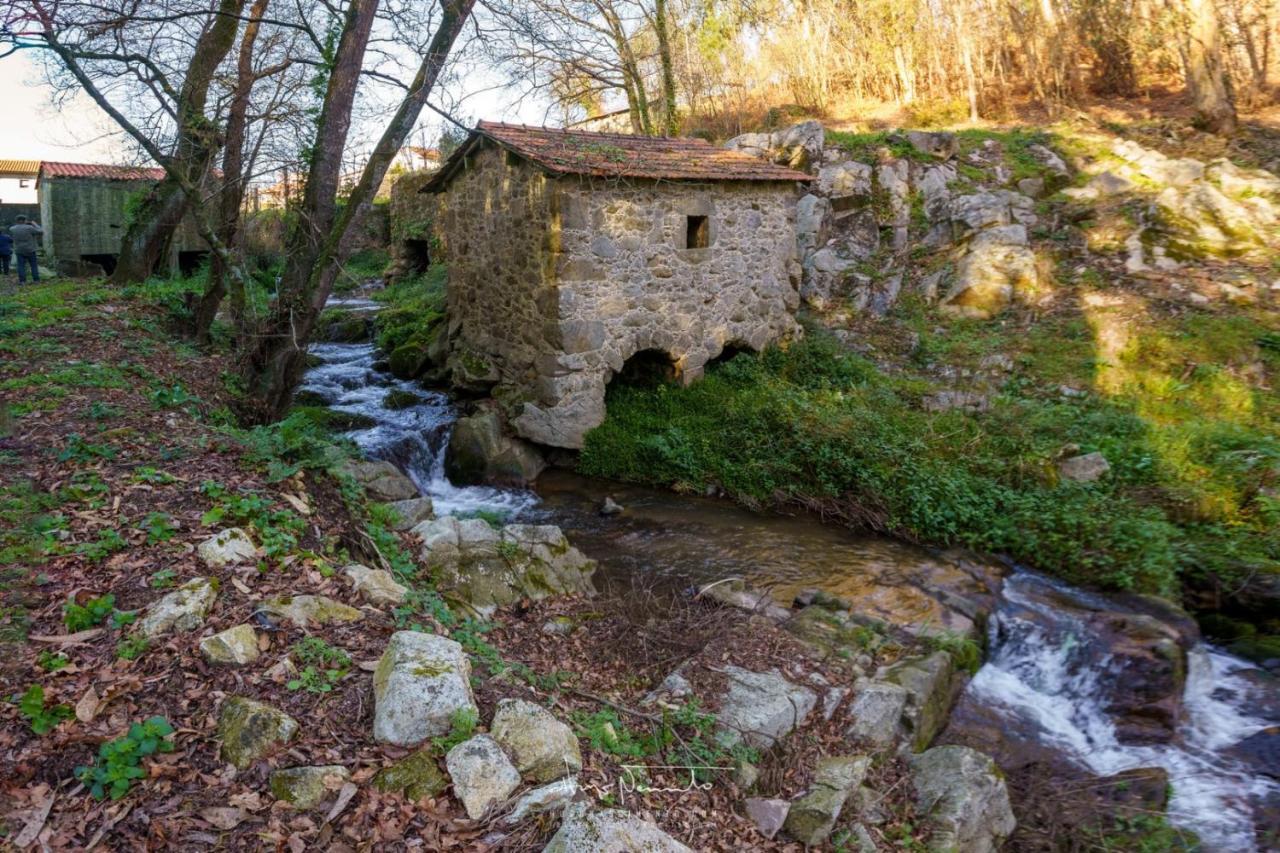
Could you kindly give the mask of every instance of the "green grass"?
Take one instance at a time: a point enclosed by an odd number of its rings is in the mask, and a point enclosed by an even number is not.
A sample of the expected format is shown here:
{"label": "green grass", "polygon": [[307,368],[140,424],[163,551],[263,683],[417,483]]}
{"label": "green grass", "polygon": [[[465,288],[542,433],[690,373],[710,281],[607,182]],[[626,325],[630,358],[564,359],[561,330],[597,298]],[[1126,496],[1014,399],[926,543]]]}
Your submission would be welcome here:
{"label": "green grass", "polygon": [[[816,332],[788,350],[736,357],[688,388],[612,386],[606,422],[588,435],[579,468],[587,474],[699,491],[714,483],[747,505],[819,504],[840,519],[920,541],[1001,553],[1079,583],[1177,596],[1186,575],[1209,572],[1229,581],[1255,571],[1276,571],[1280,559],[1280,504],[1258,494],[1280,454],[1273,402],[1241,403],[1245,391],[1228,370],[1196,369],[1176,391],[1154,378],[1113,394],[1063,398],[1056,384],[1070,380],[1090,388],[1095,365],[1091,346],[1060,346],[1056,334],[1015,338],[996,323],[958,323],[941,336],[922,335],[923,361],[973,361],[1005,345],[1015,349],[1022,370],[993,395],[992,411],[980,417],[959,412],[925,413],[918,403],[930,384],[923,376],[882,374],[875,365]],[[1057,481],[1053,459],[1068,444],[1103,452],[1112,465],[1111,475],[1091,485]],[[1201,319],[1177,327],[1188,353],[1216,345],[1237,354],[1213,322]],[[1132,354],[1138,375],[1151,359],[1180,374],[1183,365],[1157,350],[1174,338],[1153,333],[1138,335]],[[1233,337],[1244,342],[1257,330],[1237,320]],[[1048,382],[1029,371],[1042,369]]]}
{"label": "green grass", "polygon": [[376,338],[378,346],[389,354],[402,346],[412,344],[426,346],[434,335],[436,326],[443,320],[446,267],[438,264],[432,266],[424,273],[396,283],[378,293],[376,298],[386,306],[376,317]]}

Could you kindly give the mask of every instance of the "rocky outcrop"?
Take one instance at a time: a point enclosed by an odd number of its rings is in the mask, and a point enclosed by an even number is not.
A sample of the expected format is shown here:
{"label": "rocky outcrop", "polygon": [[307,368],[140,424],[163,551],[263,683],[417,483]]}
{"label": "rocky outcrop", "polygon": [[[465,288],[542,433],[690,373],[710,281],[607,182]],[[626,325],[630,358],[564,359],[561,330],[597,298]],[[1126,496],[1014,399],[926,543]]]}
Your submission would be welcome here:
{"label": "rocky outcrop", "polygon": [[418,490],[411,480],[390,463],[382,460],[354,461],[345,462],[340,468],[340,472],[353,478],[363,487],[371,499],[383,502],[393,502],[411,499],[419,496]]}
{"label": "rocky outcrop", "polygon": [[256,560],[257,548],[248,535],[240,528],[231,528],[219,532],[197,545],[197,555],[204,563],[212,568],[216,568]]}
{"label": "rocky outcrop", "polygon": [[386,505],[395,513],[396,520],[392,527],[399,532],[407,531],[425,521],[431,520],[434,516],[434,506],[430,497],[419,497],[392,502]]}
{"label": "rocky outcrop", "polygon": [[488,735],[478,735],[453,747],[446,756],[446,767],[453,784],[454,794],[462,803],[469,817],[474,820],[483,817],[490,809],[506,800],[520,784],[520,774],[497,742]]}
{"label": "rocky outcrop", "polygon": [[907,694],[907,706],[902,718],[908,729],[912,749],[919,751],[925,749],[945,724],[960,685],[955,676],[955,667],[948,652],[938,651],[927,657],[908,659],[890,668],[883,678],[886,682],[903,688]]}
{"label": "rocky outcrop", "polygon": [[377,740],[401,746],[415,745],[430,737],[440,736],[449,732],[455,715],[462,711],[478,712],[470,684],[471,667],[469,658],[457,642],[441,636],[410,631],[400,631],[393,634],[374,674],[374,736]]}
{"label": "rocky outcrop", "polygon": [[820,122],[811,120],[778,131],[744,134],[731,138],[724,144],[726,148],[743,152],[803,171],[809,171],[820,162],[824,146],[825,130]]}
{"label": "rocky outcrop", "polygon": [[592,810],[586,803],[574,803],[565,808],[561,827],[544,849],[543,853],[645,853],[693,853],[688,847],[680,843],[651,823],[621,809]]}
{"label": "rocky outcrop", "polygon": [[910,695],[906,688],[890,682],[865,680],[857,686],[847,713],[851,723],[845,735],[853,741],[878,749],[886,749],[895,744],[902,735],[901,722],[906,711]]}
{"label": "rocky outcrop", "polygon": [[271,792],[277,799],[287,803],[295,808],[304,810],[316,807],[330,795],[337,792],[350,778],[350,772],[346,767],[339,765],[326,765],[288,768],[274,771],[269,775],[268,784]]}
{"label": "rocky outcrop", "polygon": [[590,578],[596,565],[570,545],[559,528],[553,526],[509,525],[498,531],[482,520],[445,517],[421,525],[412,531],[423,541],[419,559],[435,573],[439,589],[463,601],[480,614],[488,616],[498,608],[523,599],[540,600],[553,595],[594,593]]}
{"label": "rocky outcrop", "polygon": [[185,583],[176,590],[167,594],[148,608],[146,613],[138,622],[136,631],[143,636],[151,638],[170,631],[190,631],[200,626],[216,601],[218,590],[217,579],[195,578]]}
{"label": "rocky outcrop", "polygon": [[211,664],[234,665],[243,665],[254,662],[260,654],[257,639],[257,635],[253,627],[247,624],[241,624],[201,640],[199,647],[203,657]]}
{"label": "rocky outcrop", "polygon": [[484,483],[508,486],[523,487],[533,482],[546,466],[545,460],[536,448],[528,442],[507,434],[500,413],[491,409],[458,419],[451,434],[446,457],[446,470],[451,482],[462,485]]}
{"label": "rocky outcrop", "polygon": [[994,853],[1017,827],[1002,775],[990,758],[974,750],[961,746],[941,746],[909,758],[919,812],[931,829],[929,849],[938,852]]}
{"label": "rocky outcrop", "polygon": [[790,682],[777,671],[754,672],[730,665],[720,671],[728,677],[728,690],[721,699],[717,718],[721,727],[720,738],[728,744],[743,740],[757,748],[767,748],[802,725],[817,703],[817,697],[813,690]]}
{"label": "rocky outcrop", "polygon": [[977,232],[962,250],[959,260],[955,264],[940,305],[944,311],[966,317],[987,318],[998,314],[1011,304],[1017,295],[1031,293],[1037,287],[1038,275],[1035,255],[1029,246],[1025,225],[1020,224],[994,224]]}
{"label": "rocky outcrop", "polygon": [[505,699],[500,701],[490,726],[491,735],[513,758],[517,769],[523,777],[537,783],[545,783],[579,772],[582,768],[582,758],[578,741],[572,730],[542,707],[521,699]]}
{"label": "rocky outcrop", "polygon": [[820,760],[815,770],[810,791],[791,804],[784,826],[785,831],[794,838],[809,846],[817,845],[826,841],[840,816],[848,796],[860,786],[871,763],[869,757],[829,757]]}
{"label": "rocky outcrop", "polygon": [[298,722],[283,711],[261,702],[243,697],[231,696],[224,701],[219,712],[218,735],[221,744],[220,751],[221,758],[242,771],[288,742],[295,736],[298,730]]}

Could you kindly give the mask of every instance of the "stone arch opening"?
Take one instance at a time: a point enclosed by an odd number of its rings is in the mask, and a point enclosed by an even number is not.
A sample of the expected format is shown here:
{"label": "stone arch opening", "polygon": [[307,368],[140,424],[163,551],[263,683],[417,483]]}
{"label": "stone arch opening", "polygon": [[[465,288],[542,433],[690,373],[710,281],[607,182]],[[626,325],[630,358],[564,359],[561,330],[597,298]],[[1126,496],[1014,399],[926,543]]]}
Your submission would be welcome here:
{"label": "stone arch opening", "polygon": [[677,359],[664,350],[653,348],[638,351],[625,361],[621,369],[614,374],[611,385],[623,385],[631,387],[654,387],[660,384],[674,383],[681,377]]}
{"label": "stone arch opening", "polygon": [[759,350],[742,341],[733,341],[725,344],[719,354],[706,362],[705,369],[711,369],[728,362],[740,354],[758,354]]}
{"label": "stone arch opening", "polygon": [[401,254],[407,267],[408,274],[413,275],[426,271],[432,262],[431,254],[430,241],[426,239],[407,238],[402,241],[401,248]]}

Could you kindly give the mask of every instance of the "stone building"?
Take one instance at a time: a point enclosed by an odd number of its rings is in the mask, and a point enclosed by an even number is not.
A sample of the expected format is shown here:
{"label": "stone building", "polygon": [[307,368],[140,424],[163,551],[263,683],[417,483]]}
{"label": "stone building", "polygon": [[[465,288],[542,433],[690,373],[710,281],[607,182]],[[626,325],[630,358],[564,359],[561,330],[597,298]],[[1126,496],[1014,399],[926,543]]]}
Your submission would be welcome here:
{"label": "stone building", "polygon": [[[128,226],[129,208],[151,185],[164,177],[163,169],[153,168],[43,161],[40,165],[38,183],[39,217],[43,230],[43,249],[50,265],[67,275],[86,275],[112,271]],[[189,216],[175,234],[168,266],[172,269],[192,270],[209,249]]]}
{"label": "stone building", "polygon": [[449,364],[455,385],[493,392],[518,435],[544,445],[579,448],[586,432],[603,421],[606,384],[619,372],[644,364],[686,383],[701,377],[705,364],[732,349],[758,350],[794,332],[799,283],[794,224],[797,187],[809,181],[809,175],[695,139],[653,138],[482,122],[421,191],[441,194],[436,221],[448,260]]}

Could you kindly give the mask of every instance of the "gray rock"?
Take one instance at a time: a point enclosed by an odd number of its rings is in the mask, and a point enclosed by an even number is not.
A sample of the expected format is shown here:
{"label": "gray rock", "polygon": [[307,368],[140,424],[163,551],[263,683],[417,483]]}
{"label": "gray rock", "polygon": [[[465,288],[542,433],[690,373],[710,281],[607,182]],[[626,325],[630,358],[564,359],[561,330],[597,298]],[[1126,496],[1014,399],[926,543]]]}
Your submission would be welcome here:
{"label": "gray rock", "polygon": [[398,583],[388,570],[372,569],[359,564],[350,564],[342,570],[352,580],[354,590],[360,594],[365,601],[377,607],[394,607],[402,604],[408,592],[408,588]]}
{"label": "gray rock", "polygon": [[746,814],[755,824],[757,829],[765,838],[772,839],[782,827],[786,820],[790,807],[790,801],[779,799],[747,798],[744,802],[744,810]]}
{"label": "gray rock", "polygon": [[247,624],[241,624],[201,640],[199,646],[204,659],[211,664],[240,665],[251,663],[259,657],[259,651],[256,632],[253,627]]}
{"label": "gray rock", "polygon": [[218,585],[215,579],[201,577],[192,579],[151,605],[144,616],[138,622],[136,631],[145,637],[152,638],[171,630],[190,631],[200,626],[216,601]]}
{"label": "gray rock", "polygon": [[511,754],[521,775],[540,784],[579,772],[583,768],[579,743],[572,730],[541,706],[519,699],[503,699],[499,703],[490,726],[492,737]]}
{"label": "gray rock", "polygon": [[501,417],[496,411],[489,409],[458,420],[451,434],[446,459],[446,471],[451,481],[457,484],[489,483],[520,487],[530,484],[546,467],[546,461],[533,445],[526,441],[506,434]]}
{"label": "gray rock", "polygon": [[999,313],[1012,302],[1015,294],[1033,291],[1039,282],[1035,253],[1028,247],[1025,227],[1019,223],[985,228],[972,239],[956,267],[953,282],[940,307],[947,312],[971,317],[988,318]]}
{"label": "gray rock", "polygon": [[1101,452],[1091,452],[1091,453],[1074,456],[1059,461],[1057,467],[1059,475],[1062,479],[1074,482],[1085,483],[1096,481],[1108,473],[1111,467]]}
{"label": "gray rock", "polygon": [[753,672],[731,665],[721,670],[729,679],[729,687],[721,701],[718,719],[722,726],[721,737],[729,745],[743,739],[756,748],[767,748],[801,725],[816,705],[817,696],[811,689],[791,683],[776,671],[761,673]]}
{"label": "gray rock", "polygon": [[241,528],[230,528],[217,533],[197,545],[197,555],[208,566],[215,568],[256,560],[257,549],[250,537]]}
{"label": "gray rock", "polygon": [[786,621],[792,615],[790,610],[777,604],[769,593],[765,591],[748,588],[741,579],[734,578],[708,584],[699,591],[698,597],[710,599],[723,605],[763,615],[777,622]]}
{"label": "gray rock", "polygon": [[1074,200],[1081,201],[1089,201],[1102,199],[1131,191],[1135,188],[1133,182],[1124,177],[1109,171],[1103,171],[1094,176],[1084,187],[1071,188],[1064,190],[1063,194]]}
{"label": "gray rock", "polygon": [[938,851],[969,851],[973,853],[993,853],[1016,828],[1005,784],[999,770],[991,759],[981,753],[963,746],[941,746],[908,758],[917,795],[917,806],[931,828],[930,849]]}
{"label": "gray rock", "polygon": [[1066,163],[1058,154],[1043,145],[1037,143],[1028,146],[1028,151],[1039,163],[1056,176],[1064,178],[1070,177],[1071,172]]}
{"label": "gray rock", "polygon": [[511,809],[502,819],[501,823],[508,826],[515,825],[532,816],[562,809],[577,796],[580,788],[576,777],[567,777],[531,790],[516,800]]}
{"label": "gray rock", "polygon": [[561,826],[542,853],[693,853],[688,847],[680,843],[651,823],[621,809],[591,810],[587,803],[577,802],[566,807]]}
{"label": "gray rock", "polygon": [[959,142],[955,134],[947,132],[931,132],[916,130],[911,130],[906,133],[907,140],[919,151],[941,160],[947,160],[953,158],[958,151]]}
{"label": "gray rock", "polygon": [[354,478],[366,491],[371,499],[382,502],[394,502],[411,499],[419,496],[418,490],[411,480],[390,463],[382,460],[355,461],[351,460],[341,466],[340,471]]}
{"label": "gray rock", "polygon": [[407,531],[421,523],[434,518],[434,509],[432,500],[428,497],[419,497],[389,503],[388,507],[393,510],[397,518],[393,528],[398,531]]}
{"label": "gray rock", "polygon": [[393,634],[374,674],[374,739],[406,747],[449,732],[454,715],[461,711],[478,712],[470,685],[471,661],[457,642],[441,636],[408,631],[400,631]]}
{"label": "gray rock", "polygon": [[852,721],[845,734],[851,739],[879,749],[887,748],[895,743],[901,732],[901,723],[909,698],[907,690],[899,685],[880,681],[869,681],[861,684],[857,689],[848,711],[848,715]]}
{"label": "gray rock", "polygon": [[835,757],[822,759],[815,770],[813,783],[809,792],[792,803],[785,822],[785,828],[788,834],[810,847],[822,843],[828,838],[850,794],[860,786],[872,759],[865,757]]}
{"label": "gray rock", "polygon": [[1018,181],[1018,191],[1024,195],[1033,198],[1039,198],[1043,196],[1046,188],[1044,179],[1037,177],[1028,177]]}
{"label": "gray rock", "polygon": [[280,617],[304,628],[310,625],[330,625],[356,621],[363,617],[360,611],[347,605],[324,596],[306,594],[269,599],[259,604],[259,610]]}
{"label": "gray rock", "polygon": [[820,194],[831,199],[849,200],[854,199],[870,200],[872,190],[872,178],[873,168],[869,165],[855,161],[845,161],[824,166],[818,171],[817,189]]}
{"label": "gray rock", "polygon": [[445,757],[446,767],[453,784],[454,793],[463,805],[469,817],[474,820],[482,817],[493,807],[504,802],[520,784],[520,774],[497,742],[491,736],[481,734],[453,747]]}
{"label": "gray rock", "polygon": [[218,734],[221,743],[220,756],[238,769],[243,770],[292,739],[299,728],[296,720],[282,711],[267,704],[243,697],[231,696],[224,701],[219,711]]}
{"label": "gray rock", "polygon": [[991,404],[988,396],[977,392],[952,390],[944,390],[925,395],[922,399],[922,404],[925,411],[932,412],[943,412],[956,409],[973,413],[982,413],[990,410]]}
{"label": "gray rock", "polygon": [[350,778],[350,772],[346,767],[338,765],[287,768],[273,771],[268,778],[268,784],[273,796],[299,809],[311,809],[320,804],[326,797],[340,789]]}
{"label": "gray rock", "polygon": [[599,511],[601,516],[610,517],[619,515],[625,511],[623,506],[617,503],[612,496],[606,496]]}
{"label": "gray rock", "polygon": [[924,657],[907,659],[894,665],[884,676],[884,681],[902,687],[908,694],[907,708],[902,716],[911,736],[911,748],[916,751],[925,749],[945,723],[955,695],[956,682],[954,664],[948,652],[940,651]]}
{"label": "gray rock", "polygon": [[526,598],[537,601],[554,595],[591,594],[595,591],[590,579],[597,565],[571,546],[559,528],[553,526],[509,525],[498,531],[479,519],[462,520],[447,516],[421,525],[412,531],[424,542],[418,558],[436,574],[438,588],[470,606],[477,613],[487,616],[499,608]]}

